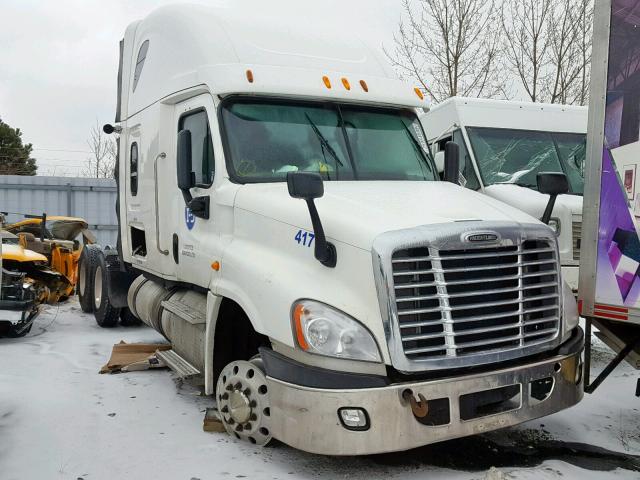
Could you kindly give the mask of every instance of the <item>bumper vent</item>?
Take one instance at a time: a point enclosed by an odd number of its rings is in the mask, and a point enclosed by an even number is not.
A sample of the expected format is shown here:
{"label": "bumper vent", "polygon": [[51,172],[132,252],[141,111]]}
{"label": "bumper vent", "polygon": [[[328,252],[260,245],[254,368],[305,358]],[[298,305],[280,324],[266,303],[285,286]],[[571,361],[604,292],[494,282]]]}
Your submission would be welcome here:
{"label": "bumper vent", "polygon": [[446,250],[429,247],[415,247],[395,251],[392,256],[393,288],[403,354],[410,360],[431,360],[455,357],[470,357],[524,348],[549,342],[558,336],[560,323],[560,296],[557,251],[554,242],[548,239],[536,240],[526,239],[518,245]]}

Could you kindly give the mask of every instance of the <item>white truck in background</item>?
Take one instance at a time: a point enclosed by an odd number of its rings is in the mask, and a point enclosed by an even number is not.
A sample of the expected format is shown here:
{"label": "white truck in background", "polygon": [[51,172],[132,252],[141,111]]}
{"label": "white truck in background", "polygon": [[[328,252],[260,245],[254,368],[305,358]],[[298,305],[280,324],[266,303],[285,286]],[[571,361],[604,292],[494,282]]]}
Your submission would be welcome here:
{"label": "white truck in background", "polygon": [[[275,438],[299,449],[322,454],[351,455],[395,451],[510,426],[568,408],[581,400],[583,336],[572,291],[562,280],[556,236],[548,226],[515,208],[454,184],[458,177],[458,151],[452,142],[447,148],[445,181],[439,180],[416,110],[427,105],[420,90],[398,80],[381,57],[353,34],[302,21],[284,25],[273,19],[250,18],[238,9],[180,5],[161,8],[127,28],[121,47],[116,124],[104,126],[107,133],[119,133],[118,186],[119,241],[117,249],[88,249],[83,257],[86,291],[92,291],[97,323],[110,327],[124,308],[167,337],[174,347],[167,360],[176,371],[201,377],[205,393],[213,396],[228,433],[261,446]],[[540,175],[541,188],[555,196],[566,189],[562,175]]]}
{"label": "white truck in background", "polygon": [[568,178],[570,191],[557,199],[550,224],[558,236],[563,276],[573,291],[577,294],[582,222],[582,198],[584,186],[584,166],[588,112],[586,107],[457,97],[453,97],[433,107],[421,117],[438,168],[442,173],[445,142],[452,141],[459,145],[461,153],[461,181],[465,186],[511,205],[537,218],[541,218],[548,202],[548,196],[537,191],[536,175],[540,172],[564,172]]}

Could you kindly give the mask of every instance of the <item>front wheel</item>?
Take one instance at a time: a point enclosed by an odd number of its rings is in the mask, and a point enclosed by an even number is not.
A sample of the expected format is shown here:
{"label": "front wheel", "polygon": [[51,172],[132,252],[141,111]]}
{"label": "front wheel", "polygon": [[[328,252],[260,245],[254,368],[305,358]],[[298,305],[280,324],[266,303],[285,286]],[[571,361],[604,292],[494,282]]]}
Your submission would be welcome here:
{"label": "front wheel", "polygon": [[110,301],[108,294],[108,274],[104,256],[101,252],[97,264],[94,271],[93,286],[93,301],[94,315],[97,323],[100,327],[107,328],[116,327],[120,314],[120,309],[113,306]]}
{"label": "front wheel", "polygon": [[258,357],[248,361],[235,361],[228,364],[221,373],[218,379],[216,391],[216,398],[221,420],[229,434],[239,439],[246,440],[253,444],[265,446],[271,442],[270,420],[271,412],[265,373],[262,368],[262,360]]}
{"label": "front wheel", "polygon": [[94,311],[93,297],[94,291],[94,281],[95,269],[99,261],[99,256],[101,253],[100,247],[96,245],[85,245],[82,250],[79,260],[78,271],[78,280],[77,289],[80,306],[83,312],[90,313]]}

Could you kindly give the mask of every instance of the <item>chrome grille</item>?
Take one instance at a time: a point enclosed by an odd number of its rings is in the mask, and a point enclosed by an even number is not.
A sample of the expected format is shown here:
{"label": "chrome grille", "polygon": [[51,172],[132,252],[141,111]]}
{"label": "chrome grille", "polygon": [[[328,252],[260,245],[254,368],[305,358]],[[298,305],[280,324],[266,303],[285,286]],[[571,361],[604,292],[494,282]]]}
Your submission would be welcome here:
{"label": "chrome grille", "polygon": [[580,259],[581,241],[582,225],[582,221],[574,221],[572,224],[572,229],[573,251],[573,259],[579,261]]}
{"label": "chrome grille", "polygon": [[557,254],[554,241],[550,239],[532,240],[527,238],[516,245],[458,249],[438,249],[431,247],[413,247],[395,251],[392,256],[393,291],[402,347],[405,356],[411,360],[423,360],[480,355],[484,353],[520,349],[547,342],[557,337],[560,323],[560,297]]}

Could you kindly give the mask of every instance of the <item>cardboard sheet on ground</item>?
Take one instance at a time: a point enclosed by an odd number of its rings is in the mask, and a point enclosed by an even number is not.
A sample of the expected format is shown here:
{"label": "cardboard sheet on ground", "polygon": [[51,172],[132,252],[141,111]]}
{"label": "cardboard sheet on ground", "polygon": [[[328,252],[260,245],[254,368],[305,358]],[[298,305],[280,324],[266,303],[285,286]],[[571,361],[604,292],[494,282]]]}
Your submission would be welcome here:
{"label": "cardboard sheet on ground", "polygon": [[128,344],[122,341],[113,346],[112,353],[108,363],[101,368],[100,373],[116,373],[122,371],[142,370],[150,368],[163,367],[165,365],[153,360],[157,351],[163,351],[171,349],[171,344]]}

